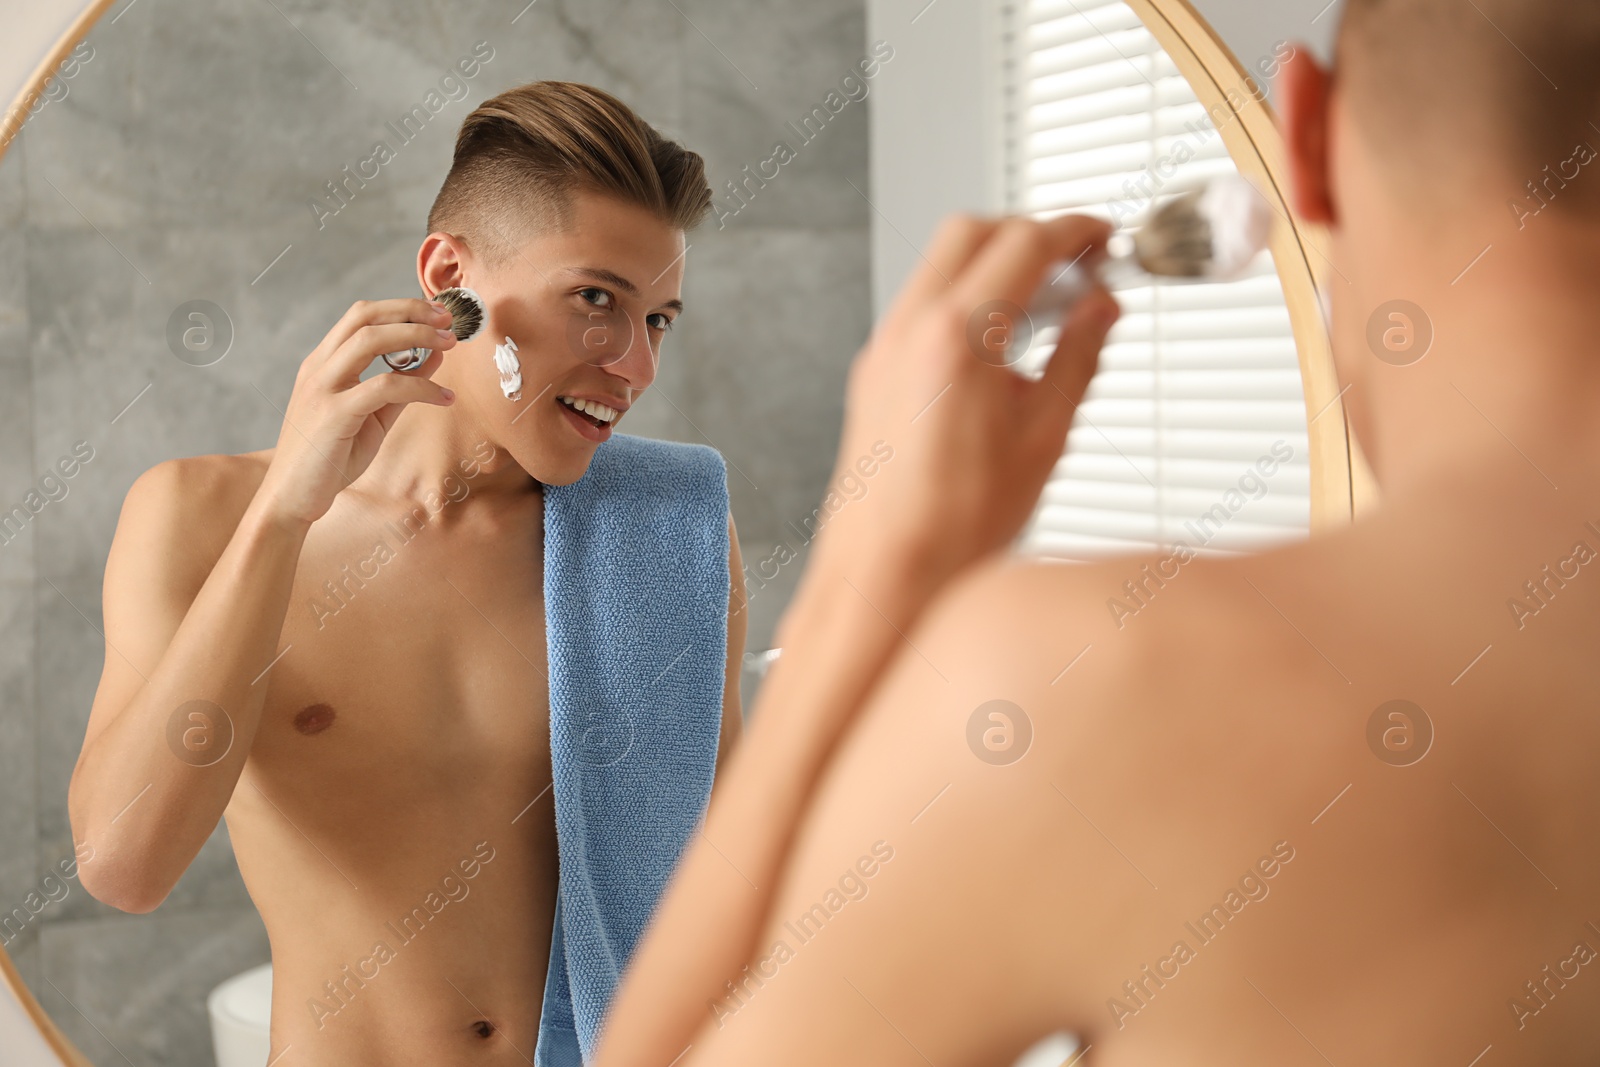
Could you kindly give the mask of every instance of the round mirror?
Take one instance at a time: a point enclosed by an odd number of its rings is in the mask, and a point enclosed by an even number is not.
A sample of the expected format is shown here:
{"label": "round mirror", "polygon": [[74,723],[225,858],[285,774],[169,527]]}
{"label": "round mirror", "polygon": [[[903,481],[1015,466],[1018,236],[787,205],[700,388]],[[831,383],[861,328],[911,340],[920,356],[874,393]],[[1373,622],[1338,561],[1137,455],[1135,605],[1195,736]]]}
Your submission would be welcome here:
{"label": "round mirror", "polygon": [[[101,2],[64,36],[13,106],[0,167],[0,332],[12,377],[0,426],[0,580],[6,584],[3,676],[10,696],[0,714],[0,968],[14,997],[0,1000],[0,1046],[21,1062],[176,1067],[265,1067],[271,991],[269,941],[222,823],[165,901],[149,914],[125,914],[91,898],[75,877],[95,843],[72,840],[66,791],[106,655],[100,597],[106,557],[129,484],[142,472],[173,457],[258,450],[276,441],[297,364],[354,299],[414,294],[416,250],[460,120],[483,98],[533,78],[568,78],[609,89],[707,159],[719,206],[686,253],[690,318],[675,336],[649,400],[630,415],[632,433],[716,444],[726,457],[751,590],[751,648],[759,662],[799,569],[804,527],[831,469],[847,365],[870,328],[871,229],[913,229],[898,213],[916,192],[869,162],[865,93],[915,81],[937,7],[900,20],[885,48],[864,44],[876,22],[859,2],[750,11],[695,3],[514,4],[496,11],[267,2]],[[1293,219],[1284,203],[1281,147],[1260,89],[1270,69],[1241,67],[1183,0],[1035,0],[1022,6],[973,0],[996,33],[979,51],[995,74],[999,208],[1041,213],[1083,209],[1126,220],[1208,175],[1236,169],[1259,186],[1280,218],[1270,252],[1245,279],[1220,286],[1150,286],[1123,294],[1127,310],[1024,547],[1075,559],[1130,545],[1174,545],[1199,523],[1214,550],[1240,551],[1350,518],[1367,491],[1349,441],[1317,302],[1327,269],[1316,232]]]}

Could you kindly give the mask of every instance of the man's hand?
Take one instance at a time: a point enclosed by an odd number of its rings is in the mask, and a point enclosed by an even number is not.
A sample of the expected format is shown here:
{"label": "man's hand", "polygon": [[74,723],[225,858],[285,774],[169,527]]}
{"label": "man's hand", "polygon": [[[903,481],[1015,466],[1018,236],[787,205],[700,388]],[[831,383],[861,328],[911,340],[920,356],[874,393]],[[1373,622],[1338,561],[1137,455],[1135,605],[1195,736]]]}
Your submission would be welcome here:
{"label": "man's hand", "polygon": [[273,459],[259,492],[271,502],[274,515],[308,525],[326,513],[337,493],[362,473],[370,463],[387,432],[407,403],[421,402],[447,406],[454,400],[452,392],[428,380],[442,362],[434,355],[413,371],[378,374],[362,382],[359,374],[380,355],[419,346],[442,351],[456,345],[449,311],[436,303],[418,298],[355,302],[299,368]]}
{"label": "man's hand", "polygon": [[1120,310],[1108,291],[1099,286],[1073,308],[1042,378],[1031,381],[1008,367],[1024,354],[1015,350],[998,360],[992,330],[1022,330],[1023,311],[1048,270],[1100,251],[1111,229],[1105,223],[1082,216],[1063,216],[1049,221],[950,219],[939,230],[920,270],[913,276],[851,369],[837,475],[842,475],[879,440],[894,448],[893,458],[873,480],[866,498],[842,510],[817,541],[823,558],[909,577],[931,593],[969,564],[1005,546],[1019,534],[1061,452],[1074,414],[1097,365],[1099,351]]}

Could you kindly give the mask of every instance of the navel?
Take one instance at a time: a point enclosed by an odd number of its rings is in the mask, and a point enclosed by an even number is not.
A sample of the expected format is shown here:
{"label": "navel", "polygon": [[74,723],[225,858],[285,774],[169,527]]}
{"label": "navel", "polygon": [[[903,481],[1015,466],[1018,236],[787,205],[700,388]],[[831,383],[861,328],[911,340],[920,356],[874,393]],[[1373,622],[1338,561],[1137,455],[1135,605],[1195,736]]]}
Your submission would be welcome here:
{"label": "navel", "polygon": [[294,716],[293,724],[296,730],[305,735],[314,735],[324,731],[333,724],[336,714],[333,708],[325,703],[318,703],[306,707]]}
{"label": "navel", "polygon": [[488,1038],[494,1034],[495,1028],[494,1024],[487,1020],[479,1020],[472,1024],[472,1029],[475,1034],[481,1038]]}

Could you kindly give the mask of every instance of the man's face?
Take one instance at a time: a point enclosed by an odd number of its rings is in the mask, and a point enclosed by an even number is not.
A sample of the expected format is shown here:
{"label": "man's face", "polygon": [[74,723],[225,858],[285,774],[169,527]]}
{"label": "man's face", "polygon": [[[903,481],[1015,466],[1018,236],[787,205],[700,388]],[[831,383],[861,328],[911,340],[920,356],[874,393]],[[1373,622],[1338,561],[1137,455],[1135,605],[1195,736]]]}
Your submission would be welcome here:
{"label": "man's face", "polygon": [[[488,312],[486,329],[474,341],[457,349],[468,366],[457,379],[474,394],[475,406],[490,416],[490,431],[528,473],[546,484],[570,484],[585,473],[596,447],[608,437],[655,378],[663,336],[681,310],[680,293],[684,267],[684,234],[643,208],[597,193],[574,193],[567,224],[561,231],[537,234],[496,270],[468,283],[484,298]],[[507,400],[493,353],[512,339],[522,379],[520,400]],[[574,402],[603,405],[615,414],[608,419],[604,410],[579,411]]]}

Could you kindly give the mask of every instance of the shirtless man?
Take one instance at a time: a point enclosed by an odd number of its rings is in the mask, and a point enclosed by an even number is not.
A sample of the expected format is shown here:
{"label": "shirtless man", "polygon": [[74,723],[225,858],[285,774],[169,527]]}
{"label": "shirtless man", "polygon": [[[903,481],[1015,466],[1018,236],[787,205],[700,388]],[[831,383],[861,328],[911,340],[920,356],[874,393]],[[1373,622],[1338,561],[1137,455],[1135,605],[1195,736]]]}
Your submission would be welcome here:
{"label": "shirtless man", "polygon": [[[746,738],[611,1010],[598,1067],[786,1065],[1003,1067],[1047,1033],[1074,1032],[1098,1066],[1594,1064],[1600,1055],[1600,714],[1600,369],[1593,321],[1600,290],[1600,175],[1580,172],[1600,142],[1600,6],[1544,0],[1349,0],[1334,79],[1301,49],[1279,81],[1297,212],[1331,227],[1333,348],[1353,425],[1385,493],[1382,506],[1349,527],[1250,558],[1191,560],[1121,629],[1106,605],[1159,556],[1073,567],[1004,557],[1054,461],[1114,310],[1104,293],[1078,307],[1040,384],[977,360],[963,339],[970,313],[991,298],[1023,304],[1048,267],[1103,240],[1104,226],[1081,218],[949,222],[853,367],[839,469],[881,437],[897,458],[819,537]],[[1410,300],[1433,325],[1432,347],[1410,363],[1368,343],[1369,321],[1392,300]],[[998,760],[981,737],[1009,722],[1014,751]]]}
{"label": "shirtless man", "polygon": [[[535,1049],[557,889],[543,583],[542,486],[576,482],[610,431],[565,402],[582,398],[625,412],[653,382],[664,332],[681,310],[685,236],[710,203],[698,156],[660,139],[617,101],[580,86],[542,83],[501,95],[467,120],[476,123],[495,104],[524,130],[508,174],[457,160],[434,208],[416,266],[424,293],[466,284],[483,296],[496,329],[461,345],[445,330],[451,316],[422,298],[356,302],[300,366],[275,449],[174,460],[148,470],[129,489],[104,579],[105,666],[69,794],[74,837],[96,847],[81,876],[93,896],[130,913],[157,908],[224,815],[243,878],[269,932],[274,966],[272,1052],[286,1067],[523,1064]],[[741,569],[734,540],[721,744],[725,751],[739,725],[737,671],[742,652]],[[492,350],[505,334],[517,338],[524,384],[519,404],[503,396]],[[357,585],[345,581],[388,523],[412,534]],[[418,346],[436,350],[417,371],[357,378],[379,356]],[[611,145],[606,161],[570,153],[585,142]],[[601,327],[574,346],[571,323]]]}

